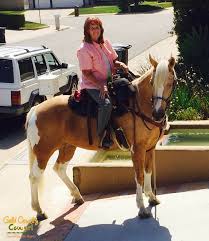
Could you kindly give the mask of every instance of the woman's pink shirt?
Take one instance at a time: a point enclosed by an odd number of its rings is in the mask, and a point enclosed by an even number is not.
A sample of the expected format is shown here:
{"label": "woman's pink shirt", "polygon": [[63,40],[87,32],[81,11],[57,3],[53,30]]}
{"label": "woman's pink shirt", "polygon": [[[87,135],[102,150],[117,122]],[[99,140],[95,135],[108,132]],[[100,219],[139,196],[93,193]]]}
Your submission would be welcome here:
{"label": "woman's pink shirt", "polygon": [[102,51],[105,53],[109,61],[112,74],[114,71],[114,65],[113,61],[117,59],[118,55],[112,47],[111,43],[107,40],[106,41],[105,39],[104,44],[98,44],[94,42],[92,44],[85,42],[83,42],[77,52],[77,56],[79,61],[80,71],[87,70],[91,70],[93,74],[98,81],[98,83],[94,83],[89,80],[82,74],[81,81],[81,86],[80,84],[81,89],[98,89],[102,86],[106,85],[107,77],[108,79],[108,67],[103,57]]}

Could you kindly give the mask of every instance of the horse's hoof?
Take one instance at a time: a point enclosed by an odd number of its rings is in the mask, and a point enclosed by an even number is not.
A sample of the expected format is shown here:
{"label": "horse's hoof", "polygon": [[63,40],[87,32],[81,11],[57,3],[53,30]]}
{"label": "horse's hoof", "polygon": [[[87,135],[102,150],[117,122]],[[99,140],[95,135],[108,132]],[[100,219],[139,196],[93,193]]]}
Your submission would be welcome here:
{"label": "horse's hoof", "polygon": [[152,217],[152,213],[148,211],[145,209],[141,210],[140,210],[138,214],[139,218],[144,219],[146,219]]}
{"label": "horse's hoof", "polygon": [[40,222],[48,218],[48,216],[44,213],[40,214],[37,214],[36,219],[37,217],[38,222]]}
{"label": "horse's hoof", "polygon": [[77,199],[75,202],[76,204],[81,205],[85,202],[83,198],[79,198],[81,199]]}
{"label": "horse's hoof", "polygon": [[85,202],[83,198],[78,198],[80,199],[73,198],[72,204],[73,203],[74,203],[78,205],[81,205]]}
{"label": "horse's hoof", "polygon": [[148,201],[150,206],[154,207],[155,206],[159,205],[160,203],[160,201],[156,198],[157,199],[153,199]]}

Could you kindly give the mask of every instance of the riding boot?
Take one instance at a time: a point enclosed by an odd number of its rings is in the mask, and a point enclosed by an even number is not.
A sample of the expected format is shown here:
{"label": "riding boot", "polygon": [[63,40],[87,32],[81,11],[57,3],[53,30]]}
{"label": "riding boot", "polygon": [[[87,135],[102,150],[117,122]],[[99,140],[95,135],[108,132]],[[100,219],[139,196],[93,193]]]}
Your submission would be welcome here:
{"label": "riding boot", "polygon": [[106,128],[104,131],[103,135],[102,135],[100,143],[100,147],[104,149],[108,149],[113,145],[113,141],[111,137],[111,132],[110,128]]}

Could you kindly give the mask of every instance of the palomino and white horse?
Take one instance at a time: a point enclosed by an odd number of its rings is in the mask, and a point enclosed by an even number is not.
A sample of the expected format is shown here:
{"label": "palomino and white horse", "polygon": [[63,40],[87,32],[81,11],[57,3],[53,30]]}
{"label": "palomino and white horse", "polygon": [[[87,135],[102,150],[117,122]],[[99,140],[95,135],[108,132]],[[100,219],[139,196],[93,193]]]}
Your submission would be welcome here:
{"label": "palomino and white horse", "polygon": [[[38,220],[44,220],[46,216],[40,206],[38,195],[38,188],[39,180],[45,169],[50,158],[55,151],[59,149],[59,154],[54,167],[55,171],[69,189],[77,204],[82,204],[84,201],[78,189],[66,174],[67,167],[74,154],[76,147],[92,150],[99,150],[98,145],[99,141],[97,136],[96,127],[96,119],[92,120],[92,135],[95,142],[90,146],[86,129],[86,118],[77,115],[68,107],[68,100],[69,96],[63,95],[55,97],[40,104],[32,108],[28,114],[25,126],[26,127],[29,151],[30,168],[30,172],[29,176],[31,188],[31,203],[32,207],[37,213]],[[152,66],[143,76],[134,80],[131,84],[136,88],[135,107],[140,108],[140,114],[135,109],[136,116],[133,124],[133,116],[131,112],[115,119],[117,125],[122,127],[130,146],[135,174],[136,186],[136,202],[139,209],[139,216],[142,218],[150,217],[151,213],[145,208],[143,198],[143,190],[152,205],[156,205],[160,203],[152,191],[151,182],[152,168],[155,150],[155,146],[162,133],[162,123],[165,118],[165,113],[173,88],[175,81],[175,73],[174,66],[176,60],[172,57],[168,60],[158,62],[150,56],[150,62]],[[110,148],[113,149],[119,148],[116,143]]]}

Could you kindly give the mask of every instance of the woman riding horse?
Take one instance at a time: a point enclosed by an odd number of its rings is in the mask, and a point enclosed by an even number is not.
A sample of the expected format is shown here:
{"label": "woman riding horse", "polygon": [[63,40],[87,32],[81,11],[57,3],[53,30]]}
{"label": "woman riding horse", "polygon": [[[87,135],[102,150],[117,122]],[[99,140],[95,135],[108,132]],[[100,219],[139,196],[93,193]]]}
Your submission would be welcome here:
{"label": "woman riding horse", "polygon": [[[45,101],[38,105],[33,107],[28,114],[25,126],[27,131],[28,149],[30,165],[31,204],[33,209],[37,212],[37,218],[39,221],[47,218],[40,205],[38,191],[40,179],[44,172],[48,162],[53,153],[58,150],[59,154],[54,166],[54,170],[66,185],[74,198],[76,204],[82,204],[84,201],[78,188],[72,181],[67,174],[67,167],[73,156],[77,147],[83,148],[89,150],[99,150],[98,144],[99,140],[97,133],[97,124],[95,118],[92,121],[92,134],[94,142],[90,146],[88,136],[86,133],[86,117],[77,115],[69,106],[69,100],[70,96],[65,95],[61,95]],[[135,104],[131,111],[115,119],[117,125],[123,128],[130,147],[135,175],[136,185],[136,202],[139,209],[139,218],[147,218],[151,216],[151,211],[145,208],[143,196],[143,191],[149,199],[149,203],[156,206],[159,202],[152,190],[151,182],[152,168],[155,157],[155,147],[163,131],[163,126],[166,120],[165,115],[166,110],[169,106],[170,98],[176,82],[176,77],[174,68],[175,64],[175,60],[172,56],[169,60],[161,60],[159,63],[150,56],[151,68],[143,75],[131,82],[136,90],[135,99]],[[107,94],[106,83],[108,74],[100,70],[100,65],[97,63],[103,64],[109,61],[112,73],[113,67],[122,65],[114,60],[116,56],[113,51],[111,53],[111,45],[106,41],[102,44],[93,41],[93,44],[84,42],[81,49],[77,52],[82,60],[82,51],[85,59],[87,54],[94,53],[92,62],[84,61],[84,67],[88,65],[88,69],[83,68],[83,83],[93,84],[94,88],[90,92],[95,99],[102,101]],[[94,24],[88,25],[94,28],[88,31],[94,36],[102,36],[101,24]],[[118,149],[116,141],[109,149]],[[87,52],[88,48],[84,51],[84,46],[92,47],[92,51]],[[122,64],[123,68],[127,70],[126,66]],[[108,67],[103,68],[107,71]],[[98,185],[103,185],[99,182]]]}
{"label": "woman riding horse", "polygon": [[81,85],[81,89],[86,89],[87,92],[91,97],[98,105],[98,117],[97,132],[100,139],[100,147],[105,148],[109,148],[113,143],[110,137],[110,134],[107,130],[108,123],[111,115],[112,107],[111,101],[108,94],[107,83],[109,81],[111,81],[115,68],[120,68],[124,70],[124,72],[128,72],[128,67],[124,63],[117,61],[117,54],[113,48],[108,40],[104,40],[103,35],[104,31],[102,23],[99,18],[92,17],[88,17],[85,22],[84,27],[84,38],[83,42],[77,52],[77,56],[79,61],[80,69],[82,72]]}

